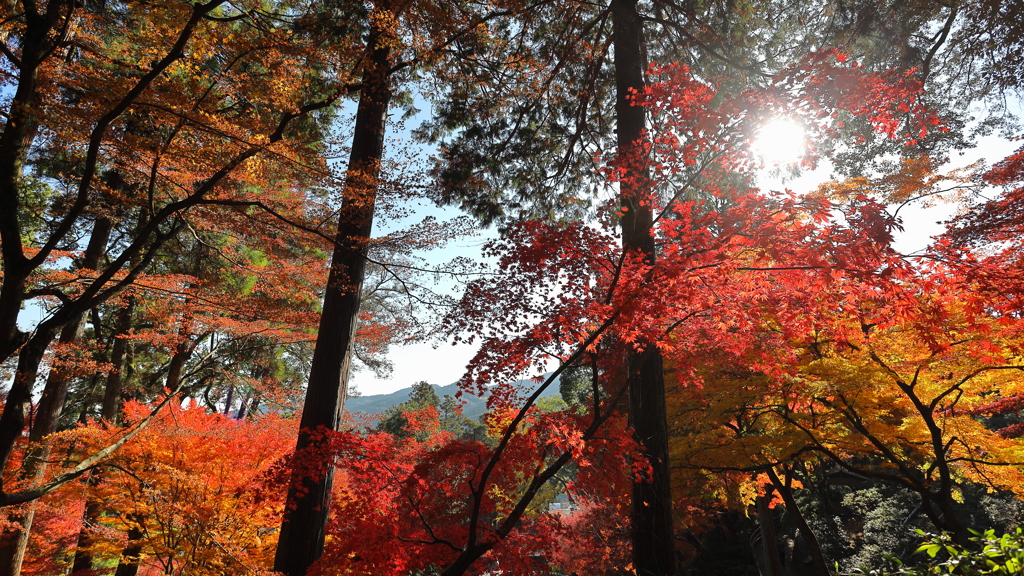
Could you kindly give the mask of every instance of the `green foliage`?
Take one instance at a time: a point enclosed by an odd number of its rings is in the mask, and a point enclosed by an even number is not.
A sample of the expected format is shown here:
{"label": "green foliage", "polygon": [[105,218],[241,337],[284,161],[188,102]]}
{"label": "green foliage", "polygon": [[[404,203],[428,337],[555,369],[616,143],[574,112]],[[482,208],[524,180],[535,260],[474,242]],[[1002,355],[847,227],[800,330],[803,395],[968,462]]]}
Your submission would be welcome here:
{"label": "green foliage", "polygon": [[377,424],[377,430],[388,433],[400,438],[415,438],[419,441],[423,441],[431,434],[427,429],[414,433],[408,414],[432,408],[436,410],[439,430],[452,433],[455,437],[481,439],[485,434],[485,428],[482,424],[474,422],[461,413],[461,404],[454,398],[450,396],[439,398],[432,385],[424,381],[414,384],[408,401],[386,408]]}
{"label": "green foliage", "polygon": [[845,513],[839,527],[840,531],[853,546],[842,564],[847,567],[860,566],[878,567],[872,560],[879,558],[886,553],[902,555],[913,549],[917,539],[912,529],[920,527],[930,527],[926,516],[920,512],[917,495],[908,490],[886,485],[878,485],[851,491],[842,496],[842,507]]}
{"label": "green foliage", "polygon": [[535,404],[538,410],[542,412],[556,412],[564,410],[568,408],[567,404],[560,398],[556,396],[546,396],[548,397],[539,398]]}
{"label": "green foliage", "polygon": [[[797,490],[794,495],[806,520],[817,537],[828,563],[837,563],[842,573],[858,569],[863,573],[893,567],[885,558],[889,555],[900,558],[908,565],[915,565],[914,552],[920,542],[919,532],[937,530],[920,507],[920,497],[908,489],[889,484],[865,481],[861,486],[808,484],[806,490]],[[1023,503],[1008,492],[992,492],[983,484],[963,483],[958,490],[963,501],[956,503],[954,510],[960,524],[998,532],[1011,532],[1018,526],[1024,510]],[[799,542],[798,534],[784,510],[778,529],[779,534],[787,534]]]}
{"label": "green foliage", "polygon": [[431,385],[423,380],[413,385],[409,400],[401,404],[390,407],[383,412],[377,426],[377,430],[389,433],[395,436],[405,438],[411,437],[410,424],[406,414],[412,412],[423,410],[429,407],[437,407],[439,403],[439,398]]}
{"label": "green foliage", "polygon": [[593,373],[591,368],[587,365],[577,363],[567,367],[559,377],[559,391],[561,398],[567,405],[585,409],[592,403],[592,391],[591,382]]}
{"label": "green foliage", "polygon": [[928,538],[914,551],[917,556],[923,555],[927,558],[925,563],[915,566],[907,566],[896,557],[889,555],[884,555],[893,567],[886,569],[865,571],[855,571],[854,574],[868,574],[872,576],[905,576],[955,575],[961,576],[1004,575],[1024,573],[1024,531],[1019,527],[1015,531],[998,536],[993,529],[982,532],[971,530],[973,547],[967,548],[955,544],[949,534],[928,534],[918,529],[917,535]]}
{"label": "green foliage", "polygon": [[18,221],[21,227],[22,241],[25,245],[34,246],[38,243],[37,240],[47,226],[47,215],[48,207],[57,195],[57,191],[45,180],[26,174],[23,178],[20,194],[19,217]]}

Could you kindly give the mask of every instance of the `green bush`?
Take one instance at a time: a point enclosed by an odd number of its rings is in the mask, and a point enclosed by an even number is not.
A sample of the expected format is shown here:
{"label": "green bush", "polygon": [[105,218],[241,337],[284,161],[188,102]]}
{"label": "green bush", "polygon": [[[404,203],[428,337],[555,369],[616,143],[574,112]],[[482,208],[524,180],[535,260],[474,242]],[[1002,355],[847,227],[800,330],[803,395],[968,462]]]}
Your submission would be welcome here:
{"label": "green bush", "polygon": [[994,529],[983,532],[971,531],[974,536],[968,539],[976,545],[969,549],[954,544],[948,534],[935,535],[918,530],[918,534],[926,539],[913,554],[926,556],[924,562],[911,566],[890,555],[884,556],[891,564],[891,568],[866,571],[856,571],[852,574],[875,576],[922,576],[945,575],[970,576],[1024,574],[1024,532],[1018,527],[1014,532],[996,536]]}

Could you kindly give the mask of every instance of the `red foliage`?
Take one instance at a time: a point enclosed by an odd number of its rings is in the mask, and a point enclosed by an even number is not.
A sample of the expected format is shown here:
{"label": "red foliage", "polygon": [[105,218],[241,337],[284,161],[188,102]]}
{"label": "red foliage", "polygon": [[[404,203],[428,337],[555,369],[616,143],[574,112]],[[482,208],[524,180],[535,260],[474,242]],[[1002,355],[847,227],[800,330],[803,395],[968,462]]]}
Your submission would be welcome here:
{"label": "red foliage", "polygon": [[[492,447],[484,443],[454,438],[450,433],[438,431],[437,410],[428,409],[407,414],[414,435],[402,439],[386,433],[323,433],[322,440],[278,471],[279,478],[289,478],[294,470],[307,477],[321,475],[331,463],[338,467],[325,555],[316,569],[325,574],[337,571],[398,576],[452,563],[471,539],[492,542],[483,562],[514,574],[542,573],[538,559],[567,528],[539,509],[527,514],[514,533],[502,534],[503,524],[518,504],[533,474],[566,450],[577,454],[577,478],[565,489],[573,496],[613,501],[622,493],[636,457],[635,447],[622,422],[607,424],[601,438],[584,444],[578,431],[584,418],[573,411],[549,413],[529,411],[523,428],[509,439],[503,455],[491,468]],[[493,434],[500,434],[512,414],[498,409],[489,415],[489,426]],[[425,437],[420,431],[435,431]]]}
{"label": "red foliage", "polygon": [[[647,467],[616,411],[623,392],[622,358],[630,347],[658,346],[674,371],[669,375],[679,384],[690,384],[692,364],[709,348],[767,374],[789,371],[796,361],[786,339],[814,331],[822,317],[843,309],[855,314],[867,302],[901,298],[896,280],[910,275],[910,268],[889,246],[894,222],[880,204],[862,195],[841,206],[820,198],[733,189],[721,184],[726,174],[753,166],[744,144],[750,132],[741,126],[779,110],[797,110],[819,134],[836,130],[836,110],[863,116],[890,137],[908,136],[938,122],[914,101],[918,86],[905,75],[866,75],[855,65],[834,64],[834,53],[821,53],[790,69],[768,90],[713,102],[714,89],[690,77],[682,66],[653,70],[667,79],[636,98],[659,119],[637,157],[618,156],[606,172],[612,185],[625,176],[624,163],[641,162],[648,168],[642,201],[656,209],[657,264],[621,251],[616,233],[619,204],[608,203],[601,227],[575,222],[517,224],[485,249],[503,272],[473,282],[447,324],[456,338],[483,343],[461,384],[466,393],[490,392],[488,427],[495,446],[435,434],[423,442],[375,433],[325,434],[322,446],[296,457],[292,465],[304,475],[320,474],[329,461],[341,468],[322,570],[395,575],[477,557],[507,573],[529,574],[539,569],[530,558],[535,552],[584,572],[625,569],[622,546],[608,533],[623,527],[621,501],[632,474],[643,475]],[[542,371],[552,359],[565,364],[583,360],[597,373],[591,405],[544,415],[529,406],[542,392],[525,396],[511,384],[525,373]],[[576,463],[576,478],[565,490],[578,501],[610,507],[599,513],[593,504],[566,519],[526,513],[537,483],[570,458]],[[700,178],[707,200],[680,200],[681,177]],[[416,426],[429,428],[433,412],[409,418]],[[556,543],[571,537],[578,553]],[[859,291],[857,300],[846,299],[846,289]],[[846,214],[841,221],[832,216],[836,209]]]}

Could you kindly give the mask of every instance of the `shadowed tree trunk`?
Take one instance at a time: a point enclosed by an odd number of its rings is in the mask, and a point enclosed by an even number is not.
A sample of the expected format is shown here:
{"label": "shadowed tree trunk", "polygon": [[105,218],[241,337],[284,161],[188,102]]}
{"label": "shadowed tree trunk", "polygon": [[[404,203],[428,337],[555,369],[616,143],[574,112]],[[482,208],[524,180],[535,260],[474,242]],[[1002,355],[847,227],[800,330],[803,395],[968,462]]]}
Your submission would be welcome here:
{"label": "shadowed tree trunk", "polygon": [[[29,438],[34,445],[26,455],[18,475],[21,480],[34,484],[41,482],[47,467],[46,462],[50,449],[45,443],[47,437],[57,431],[59,421],[63,411],[69,384],[73,375],[73,367],[56,365],[51,369],[31,427]],[[29,503],[23,508],[21,513],[12,518],[20,525],[20,529],[5,531],[0,537],[0,576],[19,576],[28,543],[35,512],[35,503]],[[98,218],[95,223],[82,263],[82,270],[96,270],[105,251],[113,224],[109,218]],[[61,344],[72,345],[83,337],[87,315],[83,312],[74,315],[62,331],[59,340]]]}
{"label": "shadowed tree trunk", "polygon": [[757,497],[756,503],[758,524],[761,538],[761,550],[754,550],[755,557],[760,556],[762,561],[759,566],[759,570],[762,570],[762,576],[784,576],[778,552],[777,537],[769,504],[771,497],[771,489],[768,490],[766,495]]}
{"label": "shadowed tree trunk", "polygon": [[[652,344],[646,350],[630,352],[628,359],[629,397],[629,422],[651,465],[651,477],[634,482],[632,494],[632,521],[633,563],[638,576],[667,576],[675,572],[668,450],[668,437],[662,355]],[[625,253],[640,253],[648,264],[654,264],[656,255],[654,239],[652,235],[653,215],[651,203],[641,201],[645,194],[642,162],[632,154],[645,128],[646,113],[643,107],[633,105],[630,97],[644,88],[643,72],[646,66],[642,25],[635,0],[611,0],[616,91],[617,141],[620,157],[625,159],[626,176],[620,181],[622,243]]]}
{"label": "shadowed tree trunk", "polygon": [[127,534],[128,541],[125,546],[122,553],[122,559],[118,565],[114,576],[136,576],[139,570],[142,550],[142,546],[140,541],[144,535],[140,527],[144,522],[144,518],[132,515],[131,520],[137,524],[128,529]]}
{"label": "shadowed tree trunk", "polygon": [[[337,430],[344,406],[360,302],[360,294],[365,272],[367,243],[372,229],[388,107],[391,95],[388,73],[390,49],[387,43],[388,32],[380,28],[374,19],[367,45],[369,53],[364,71],[336,239],[304,404],[296,450],[299,454],[313,443],[312,436],[318,430]],[[290,576],[304,576],[308,568],[322,556],[334,469],[328,467],[322,478],[294,478],[288,492],[287,503],[274,563],[274,570]]]}
{"label": "shadowed tree trunk", "polygon": [[130,296],[125,305],[119,312],[115,329],[115,335],[111,353],[111,371],[108,376],[101,408],[101,418],[113,426],[119,426],[121,408],[123,403],[123,393],[124,373],[129,342],[127,338],[117,336],[128,335],[131,329],[136,301],[134,296]]}

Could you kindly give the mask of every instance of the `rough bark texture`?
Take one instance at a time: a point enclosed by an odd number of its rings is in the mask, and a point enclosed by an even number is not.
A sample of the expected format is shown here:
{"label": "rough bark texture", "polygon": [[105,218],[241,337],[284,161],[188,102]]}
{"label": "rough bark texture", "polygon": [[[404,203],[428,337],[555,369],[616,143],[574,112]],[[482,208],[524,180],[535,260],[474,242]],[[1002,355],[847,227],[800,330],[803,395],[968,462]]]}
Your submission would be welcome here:
{"label": "rough bark texture", "polygon": [[[45,443],[46,437],[56,432],[63,411],[69,384],[73,376],[72,371],[64,367],[56,367],[50,370],[28,438],[35,445],[26,455],[18,474],[19,478],[32,484],[41,482],[45,474],[49,448]],[[21,528],[4,532],[0,537],[0,576],[19,576],[28,543],[36,505],[32,503],[25,506],[22,512],[11,518],[19,524]],[[82,270],[96,270],[105,251],[113,223],[107,218],[99,218],[95,224],[82,263]],[[83,311],[73,316],[61,332],[60,339],[61,344],[73,344],[83,337],[87,317]]]}
{"label": "rough bark texture", "polygon": [[[384,31],[374,28],[368,40],[369,54],[359,101],[338,230],[304,405],[296,451],[300,453],[311,444],[311,434],[320,429],[337,430],[345,401],[366,260],[367,241],[372,228],[388,106],[391,94],[388,73],[389,52]],[[329,467],[324,478],[316,479],[294,479],[287,498],[288,507],[284,517],[273,569],[289,576],[303,576],[311,565],[322,556],[333,475]],[[296,484],[301,482],[304,490],[300,493]]]}
{"label": "rough bark texture", "polygon": [[[633,484],[632,499],[632,521],[633,563],[638,576],[666,576],[675,572],[668,451],[668,436],[662,356],[655,347],[651,346],[645,350],[631,353],[627,359],[629,372],[629,422],[652,467],[651,477]],[[646,114],[643,107],[633,105],[630,96],[644,87],[643,71],[646,65],[644,53],[642,24],[635,0],[612,0],[613,35],[616,93],[617,140],[620,154],[628,158],[645,127]],[[642,202],[644,177],[640,163],[627,160],[627,174],[620,183],[620,199],[624,211],[621,221],[623,247],[626,252],[639,253],[652,265],[656,259],[654,239],[652,235],[653,217],[651,204]]]}

